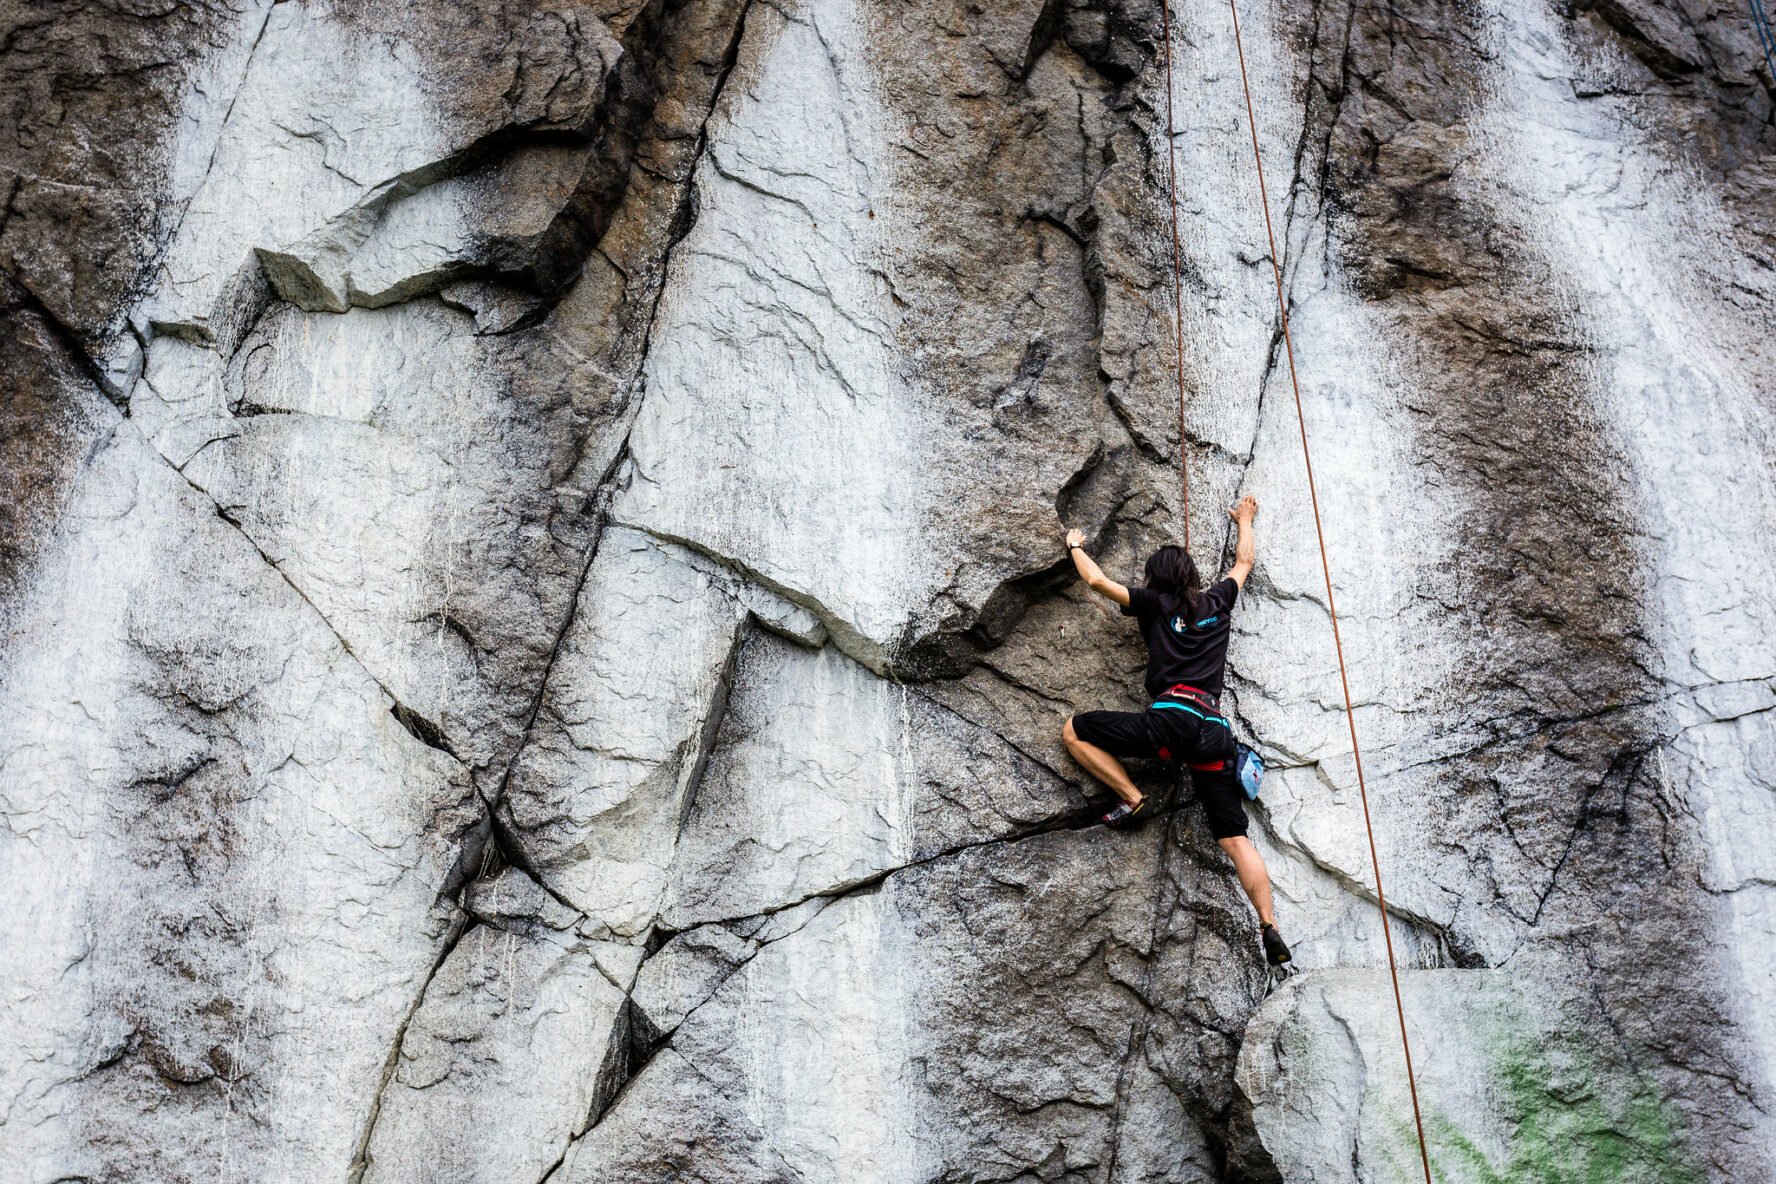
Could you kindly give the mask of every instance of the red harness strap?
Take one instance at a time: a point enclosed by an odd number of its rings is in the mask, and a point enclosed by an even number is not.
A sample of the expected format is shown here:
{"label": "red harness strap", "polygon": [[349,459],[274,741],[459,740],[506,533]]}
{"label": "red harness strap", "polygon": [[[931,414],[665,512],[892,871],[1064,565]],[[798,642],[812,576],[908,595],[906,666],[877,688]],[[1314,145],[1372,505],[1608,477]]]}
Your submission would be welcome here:
{"label": "red harness strap", "polygon": [[1190,700],[1218,714],[1220,710],[1215,696],[1201,689],[1185,684],[1175,684],[1162,693],[1162,697],[1170,697]]}
{"label": "red harness strap", "polygon": [[[1219,709],[1214,696],[1201,689],[1185,684],[1177,684],[1170,687],[1164,692],[1165,696],[1189,699],[1219,714]],[[1226,767],[1226,760],[1209,763],[1190,763],[1186,766],[1193,771],[1220,771]],[[1162,759],[1171,760],[1171,753],[1162,747],[1159,751]]]}

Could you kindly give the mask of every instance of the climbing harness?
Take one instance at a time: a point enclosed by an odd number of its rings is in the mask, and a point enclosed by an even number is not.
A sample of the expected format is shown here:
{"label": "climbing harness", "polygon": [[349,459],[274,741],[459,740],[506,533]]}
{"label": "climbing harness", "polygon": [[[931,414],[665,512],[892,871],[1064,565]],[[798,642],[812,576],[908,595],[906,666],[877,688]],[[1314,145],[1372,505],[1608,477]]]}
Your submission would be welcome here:
{"label": "climbing harness", "polygon": [[1220,713],[1214,698],[1200,689],[1184,684],[1177,684],[1167,689],[1161,697],[1150,704],[1150,709],[1167,709],[1180,710],[1207,722],[1214,723],[1230,729],[1231,725]]}
{"label": "climbing harness", "polygon": [[[1230,722],[1222,715],[1214,697],[1196,687],[1180,684],[1168,688],[1163,697],[1150,704],[1150,709],[1164,709],[1181,710],[1206,722],[1215,724],[1232,731]],[[1264,768],[1261,756],[1249,746],[1235,740],[1234,775],[1247,800],[1256,800],[1259,796]],[[1212,762],[1188,765],[1194,771],[1220,772],[1226,765],[1225,759]]]}
{"label": "climbing harness", "polygon": [[[1303,459],[1316,533],[1356,775],[1358,783],[1406,1071],[1425,1183],[1434,1184],[1416,1084],[1395,952],[1392,939],[1339,626],[1332,580],[1313,471],[1304,411],[1287,314],[1287,304],[1265,182],[1236,0],[1228,0],[1253,150],[1255,170],[1269,248],[1284,346],[1294,397]],[[1167,91],[1167,129],[1174,254],[1173,276],[1178,347],[1181,468],[1188,469],[1187,443],[1183,435],[1182,319],[1181,310],[1181,251],[1178,239],[1175,152],[1175,126],[1172,106],[1171,27],[1169,0],[1161,0]],[[1188,529],[1188,503],[1186,499],[1186,533]]]}
{"label": "climbing harness", "polygon": [[1773,82],[1776,82],[1776,34],[1774,34],[1762,0],[1750,0],[1750,7],[1754,26],[1764,53],[1767,67]]}

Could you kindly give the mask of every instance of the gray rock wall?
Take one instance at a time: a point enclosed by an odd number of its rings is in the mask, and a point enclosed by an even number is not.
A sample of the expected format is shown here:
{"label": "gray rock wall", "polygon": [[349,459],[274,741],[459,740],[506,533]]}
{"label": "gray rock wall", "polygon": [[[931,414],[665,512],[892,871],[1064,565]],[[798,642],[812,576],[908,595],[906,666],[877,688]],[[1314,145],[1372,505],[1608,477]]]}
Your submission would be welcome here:
{"label": "gray rock wall", "polygon": [[[0,869],[0,1176],[21,1181],[890,1182],[1387,1182],[1421,1178],[1227,9],[1173,5],[1176,137],[1167,145],[1160,5],[1142,0],[653,0],[116,4],[62,0],[0,17],[0,188]],[[1734,1],[1252,3],[1240,12],[1432,1160],[1438,1181],[1752,1181],[1776,1178],[1776,639],[1776,89]],[[1237,615],[1227,707],[1273,767],[1253,820],[1302,974],[1273,990],[1249,909],[1188,792],[1139,769],[1163,813],[1134,835],[1087,826],[1098,792],[1058,743],[1067,713],[1139,704],[1142,655],[1128,625],[1074,582],[1060,532],[1080,525],[1115,577],[1182,532],[1181,452],[1198,562],[1228,561],[1227,502],[1259,497],[1260,560]],[[1171,315],[1168,151],[1177,164],[1186,401],[1181,449]]]}

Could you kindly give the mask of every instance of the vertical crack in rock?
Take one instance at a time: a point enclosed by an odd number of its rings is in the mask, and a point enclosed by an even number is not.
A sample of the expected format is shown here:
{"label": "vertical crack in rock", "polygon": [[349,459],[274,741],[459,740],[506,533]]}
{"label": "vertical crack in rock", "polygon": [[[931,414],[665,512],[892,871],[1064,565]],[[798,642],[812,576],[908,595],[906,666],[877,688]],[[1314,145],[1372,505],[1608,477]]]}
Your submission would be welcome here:
{"label": "vertical crack in rock", "polygon": [[[638,399],[645,398],[644,377],[646,361],[653,344],[653,334],[673,253],[694,220],[694,176],[708,148],[708,123],[718,106],[737,59],[745,28],[746,16],[754,0],[745,0],[740,6],[698,131],[696,146],[682,175],[678,211],[668,229],[668,238],[660,254],[637,358],[633,366]],[[574,589],[535,687],[520,739],[502,777],[498,797],[502,798],[529,738],[545,696],[550,676],[571,628],[617,491],[616,485],[630,459],[629,437],[626,433],[618,452],[596,484],[591,516],[594,521],[591,543],[582,562]]]}
{"label": "vertical crack in rock", "polygon": [[1168,817],[1163,828],[1158,831],[1159,858],[1155,860],[1153,890],[1153,916],[1145,956],[1142,960],[1141,986],[1134,992],[1143,1007],[1131,1025],[1116,1088],[1109,1133],[1109,1161],[1105,1175],[1106,1180],[1116,1180],[1116,1167],[1123,1137],[1131,1078],[1135,1062],[1146,1057],[1146,1047],[1153,1010],[1152,978],[1162,930],[1169,923],[1167,866],[1175,841],[1176,817]]}
{"label": "vertical crack in rock", "polygon": [[673,253],[686,236],[695,220],[695,176],[709,152],[709,123],[722,103],[729,80],[737,63],[747,27],[747,19],[756,0],[740,0],[737,12],[733,18],[732,31],[721,56],[719,67],[699,122],[695,145],[683,169],[680,182],[681,194],[658,265],[659,280],[655,282],[635,371],[636,375],[645,375],[645,363],[653,347],[654,331]]}
{"label": "vertical crack in rock", "polygon": [[[1175,10],[1178,137],[1165,141],[1158,6],[1149,1],[603,0],[556,13],[465,0],[307,6],[231,1],[128,15],[64,4],[0,33],[0,91],[18,134],[0,173],[0,376],[14,395],[0,412],[0,694],[21,719],[0,807],[19,892],[0,925],[21,977],[0,1038],[0,1107],[25,1177],[338,1176],[587,1181],[1358,1180],[1390,1169],[1401,1095],[1312,551],[1296,502],[1292,412],[1268,397],[1286,365],[1225,9]],[[1766,945],[1776,867],[1761,849],[1776,680],[1759,524],[1767,516],[1776,96],[1742,12],[1724,1],[1316,2],[1250,14],[1247,44],[1285,281],[1335,558],[1352,572],[1347,643],[1366,741],[1438,1175],[1739,1181],[1769,1174],[1768,985],[1741,951]],[[1189,467],[1199,562],[1228,551],[1221,504],[1243,490],[1264,498],[1262,566],[1243,592],[1228,706],[1275,762],[1255,829],[1307,973],[1266,1000],[1249,910],[1185,793],[1137,766],[1165,823],[1134,838],[1092,830],[1057,729],[1072,710],[1138,705],[1141,654],[1125,623],[1074,584],[1057,527],[1080,525],[1116,579],[1176,532],[1180,448]],[[1179,151],[1187,440],[1177,438],[1165,152]]]}
{"label": "vertical crack in rock", "polygon": [[395,1075],[403,1045],[409,1028],[424,1003],[427,991],[464,936],[476,926],[466,914],[458,914],[451,933],[412,998],[412,1002],[398,1026],[383,1064],[381,1075],[362,1126],[362,1133],[357,1142],[347,1179],[349,1184],[359,1184],[366,1167],[366,1156],[385,1094]]}
{"label": "vertical crack in rock", "polygon": [[596,559],[616,481],[628,459],[628,442],[626,437],[616,456],[596,485],[592,505],[588,514],[592,524],[592,539],[581,565],[568,607],[555,634],[532,696],[520,738],[502,776],[493,805],[503,798],[514,769],[522,755],[544,701],[549,679],[572,627],[574,617],[589,574]]}
{"label": "vertical crack in rock", "polygon": [[[194,177],[180,179],[179,190],[170,196],[178,205],[178,214],[156,241],[155,248],[133,279],[132,286],[139,295],[162,264],[166,253],[178,238],[189,210],[191,201],[211,175],[227,127],[270,23],[271,11],[276,1],[258,4],[258,22],[219,115],[207,112],[201,117],[207,120],[206,129],[214,134],[202,168]],[[145,354],[146,344],[140,341],[140,329],[132,324],[131,328]],[[127,387],[118,394],[127,401]]]}

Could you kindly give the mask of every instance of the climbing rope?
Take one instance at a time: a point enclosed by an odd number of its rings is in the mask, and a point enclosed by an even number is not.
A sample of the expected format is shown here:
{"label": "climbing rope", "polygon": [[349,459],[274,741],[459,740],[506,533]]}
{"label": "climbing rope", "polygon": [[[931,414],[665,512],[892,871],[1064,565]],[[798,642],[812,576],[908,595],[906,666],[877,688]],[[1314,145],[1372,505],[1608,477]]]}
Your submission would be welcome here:
{"label": "climbing rope", "polygon": [[1391,933],[1360,750],[1329,565],[1295,360],[1287,315],[1287,305],[1265,183],[1236,1],[1229,0],[1255,165],[1279,309],[1279,315],[1292,387],[1302,450],[1326,592],[1328,608],[1357,777],[1382,928],[1425,1181],[1432,1184],[1432,1175],[1417,1091],[1395,953]]}
{"label": "climbing rope", "polygon": [[1767,67],[1773,82],[1776,82],[1776,36],[1773,32],[1762,0],[1750,0],[1750,6],[1754,27],[1764,52]]}
{"label": "climbing rope", "polygon": [[1169,0],[1161,0],[1164,29],[1164,57],[1167,110],[1168,183],[1171,196],[1171,233],[1174,262],[1172,271],[1175,341],[1175,370],[1177,389],[1183,533],[1184,548],[1187,554],[1190,548],[1189,461],[1185,417],[1186,398],[1184,372],[1181,284],[1181,249],[1176,194],[1176,174],[1172,67]]}
{"label": "climbing rope", "polygon": [[[1379,909],[1425,1184],[1434,1184],[1416,1085],[1396,958],[1389,921],[1339,625],[1299,383],[1287,313],[1287,303],[1270,211],[1236,1],[1229,2],[1254,157],[1255,167],[1279,309],[1280,322],[1292,388],[1334,642]],[[1176,176],[1174,163],[1169,174],[1173,224],[1174,262],[1178,344],[1181,445],[1183,453],[1182,414],[1183,389],[1182,366],[1181,265],[1178,253]],[[1161,0],[1167,80],[1167,117],[1168,151],[1175,159],[1171,69],[1171,21],[1168,0]],[[1188,469],[1188,458],[1184,455],[1181,464]]]}

